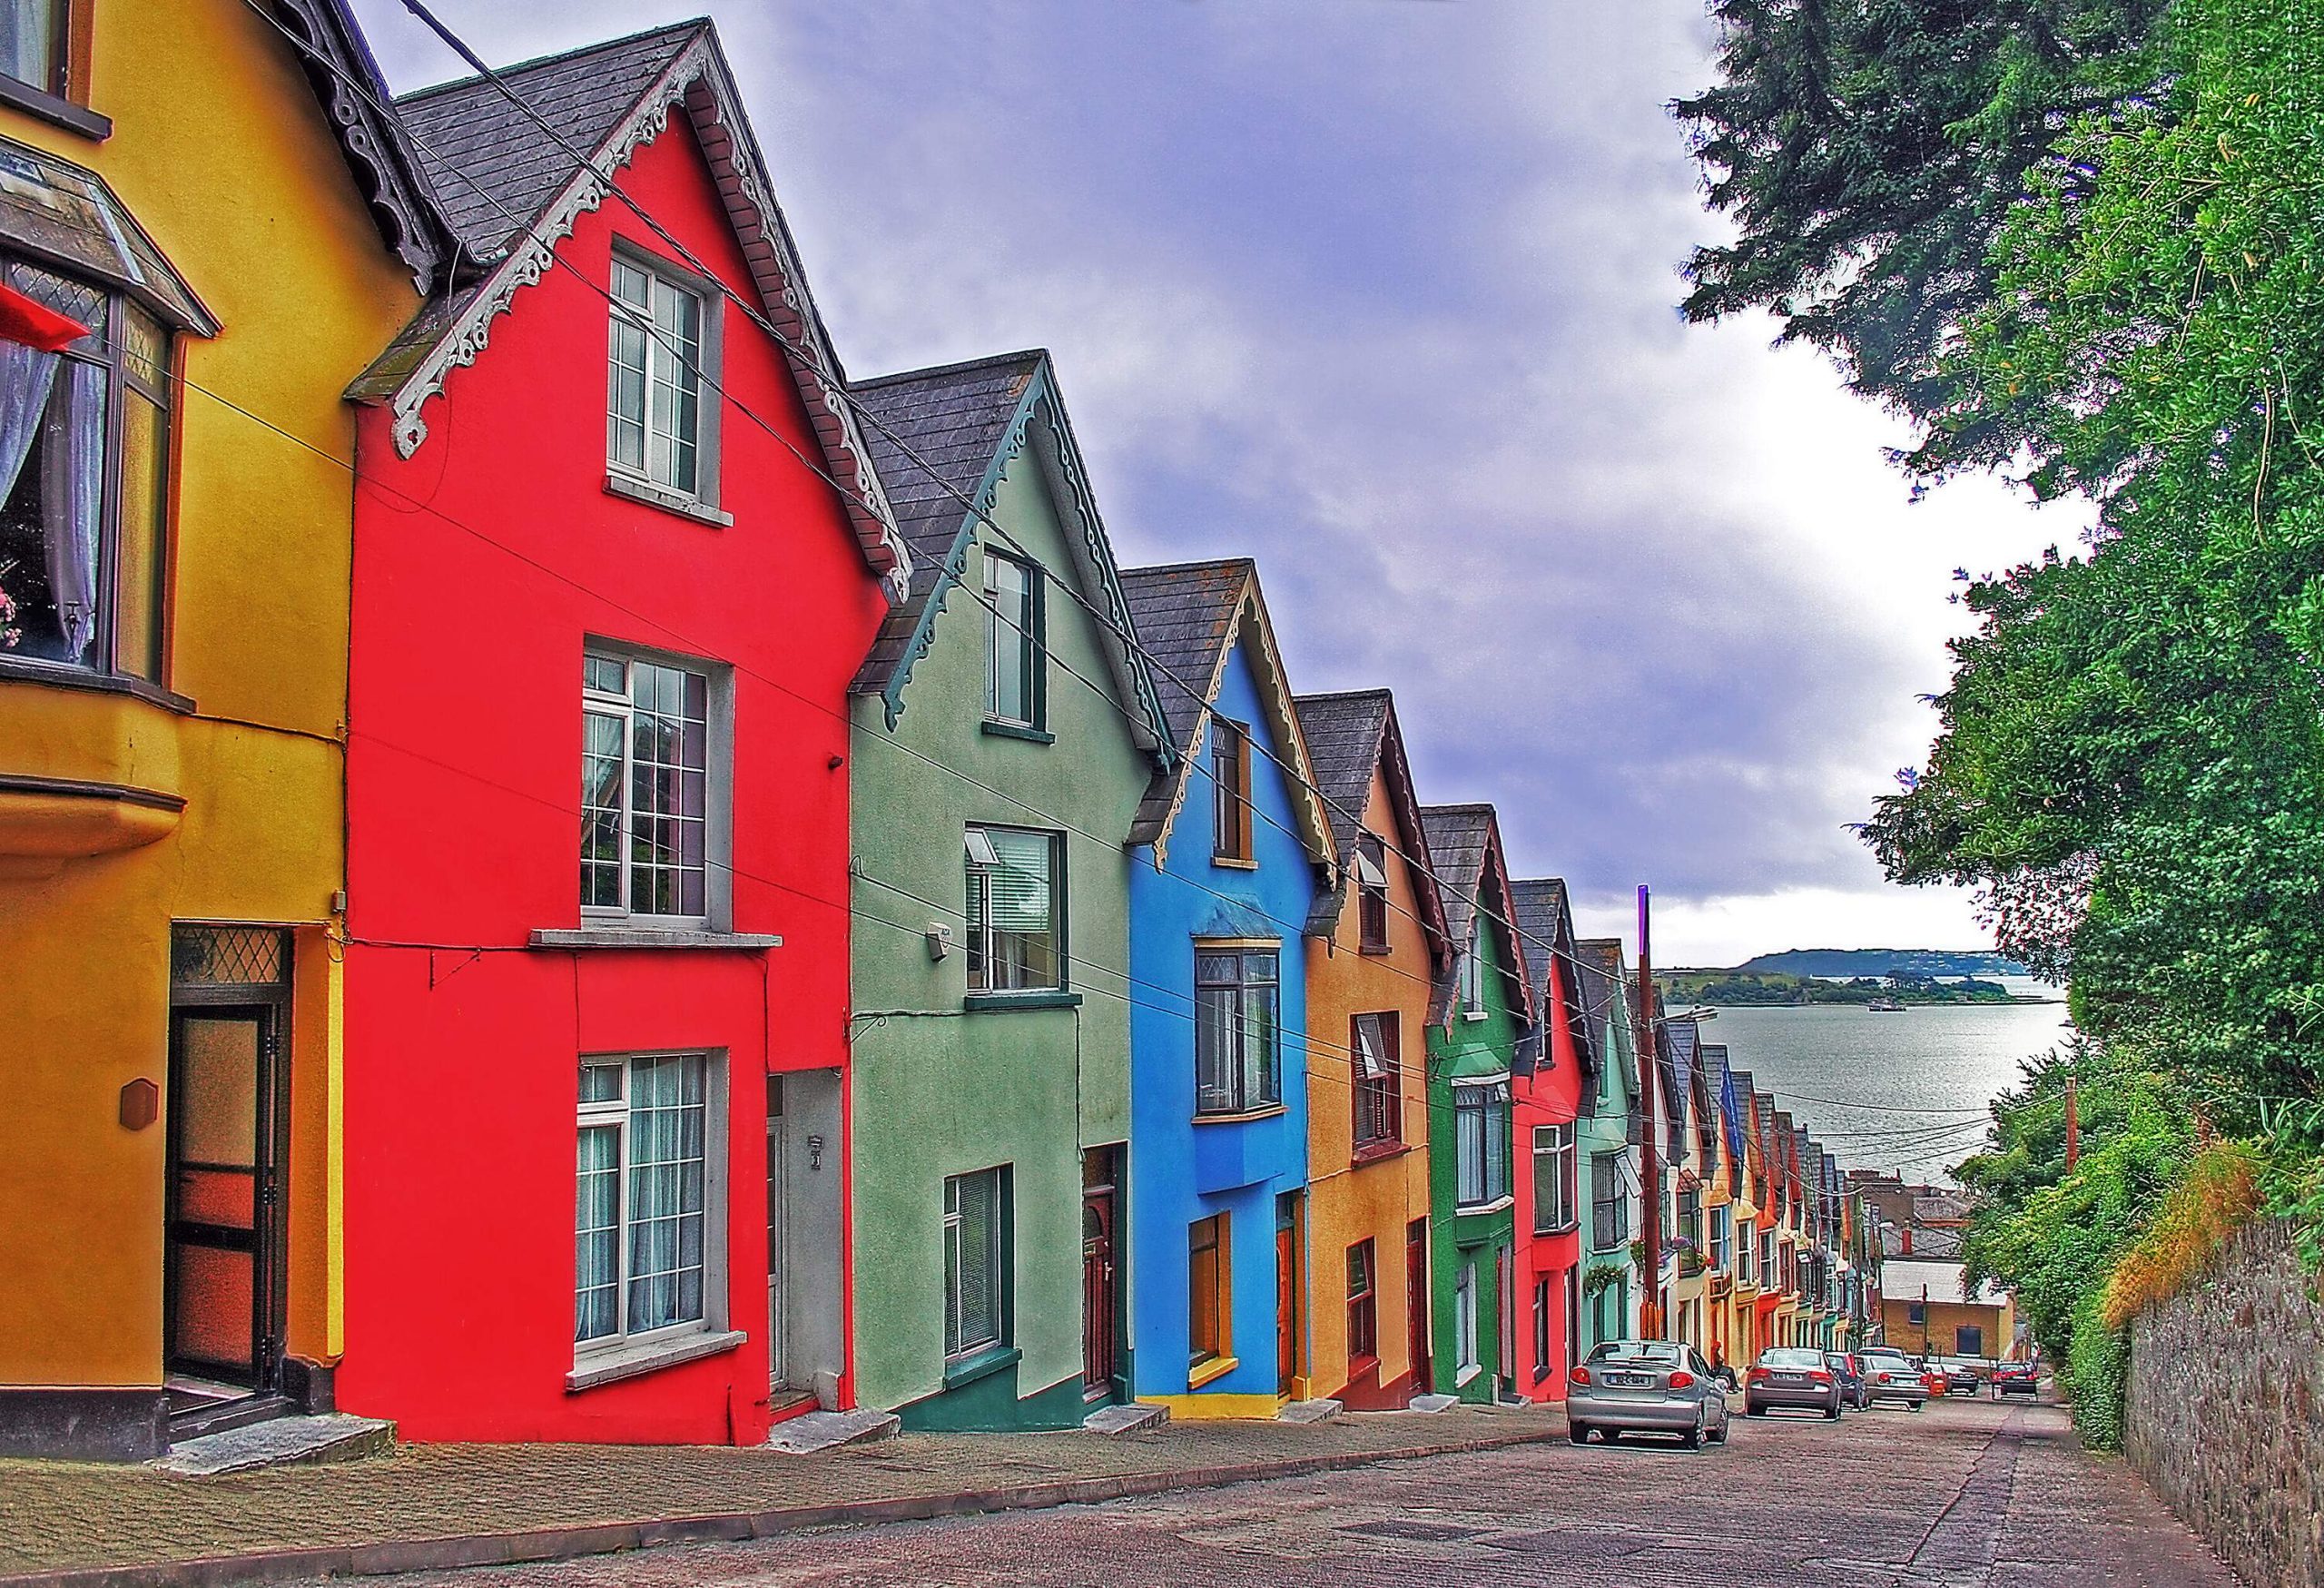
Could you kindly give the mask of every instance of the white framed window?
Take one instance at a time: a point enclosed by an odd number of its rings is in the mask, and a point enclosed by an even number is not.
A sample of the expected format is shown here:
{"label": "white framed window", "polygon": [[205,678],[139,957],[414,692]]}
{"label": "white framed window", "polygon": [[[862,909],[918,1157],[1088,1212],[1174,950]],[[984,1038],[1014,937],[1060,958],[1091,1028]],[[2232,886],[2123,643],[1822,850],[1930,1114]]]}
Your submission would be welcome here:
{"label": "white framed window", "polygon": [[576,1357],[724,1325],[724,1067],[712,1053],[686,1052],[585,1057],[580,1060],[577,1114],[575,1339]]}
{"label": "white framed window", "polygon": [[607,459],[611,471],[704,503],[714,500],[716,406],[704,374],[716,364],[719,294],[669,265],[616,252],[612,263],[608,374]]}
{"label": "white framed window", "polygon": [[987,550],[984,559],[986,671],[986,715],[990,721],[1036,730],[1046,727],[1046,666],[1044,593],[1039,568],[1005,554]]}
{"label": "white framed window", "polygon": [[1509,1197],[1509,1086],[1505,1080],[1454,1086],[1456,1201],[1463,1208],[1492,1204]]}
{"label": "white framed window", "polygon": [[1196,1110],[1197,1114],[1238,1113],[1281,1104],[1279,950],[1196,944]]}
{"label": "white framed window", "polygon": [[949,1178],[944,1182],[943,1236],[945,1267],[946,1352],[949,1358],[966,1357],[1006,1342],[1009,1327],[1004,1231],[1009,1217],[1009,1172],[1006,1166]]}
{"label": "white framed window", "polygon": [[965,830],[967,958],[967,988],[970,993],[1059,990],[1065,985],[1064,893],[1061,872],[1063,833],[973,824]]}
{"label": "white framed window", "polygon": [[1483,989],[1485,952],[1485,922],[1481,913],[1473,919],[1468,942],[1461,952],[1458,969],[1458,1001],[1464,1018],[1482,1019],[1486,1012],[1483,1004]]}
{"label": "white framed window", "polygon": [[727,711],[723,668],[590,642],[584,653],[583,694],[584,722],[580,894],[585,915],[706,927],[723,916]]}
{"label": "white framed window", "polygon": [[1536,1234],[1559,1233],[1574,1228],[1577,1221],[1578,1143],[1576,1127],[1571,1122],[1535,1126],[1532,1132],[1532,1165],[1534,1204],[1534,1228]]}

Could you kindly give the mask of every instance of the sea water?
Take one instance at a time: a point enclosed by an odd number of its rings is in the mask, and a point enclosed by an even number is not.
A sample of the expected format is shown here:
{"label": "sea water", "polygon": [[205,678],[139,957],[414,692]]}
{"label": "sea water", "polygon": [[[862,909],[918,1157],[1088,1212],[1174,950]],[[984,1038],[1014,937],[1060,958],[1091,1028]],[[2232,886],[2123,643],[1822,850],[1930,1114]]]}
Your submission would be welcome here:
{"label": "sea water", "polygon": [[[1878,1013],[1853,1005],[1724,1007],[1700,1027],[1703,1041],[1726,1044],[1729,1065],[1752,1071],[1757,1087],[1806,1128],[1846,1168],[1876,1169],[1942,1183],[1948,1169],[1983,1145],[1992,1100],[2022,1083],[2021,1065],[2061,1044],[2071,1030],[2063,1002],[1909,1007],[1903,1012]],[[2037,991],[2031,982],[2012,991]]]}

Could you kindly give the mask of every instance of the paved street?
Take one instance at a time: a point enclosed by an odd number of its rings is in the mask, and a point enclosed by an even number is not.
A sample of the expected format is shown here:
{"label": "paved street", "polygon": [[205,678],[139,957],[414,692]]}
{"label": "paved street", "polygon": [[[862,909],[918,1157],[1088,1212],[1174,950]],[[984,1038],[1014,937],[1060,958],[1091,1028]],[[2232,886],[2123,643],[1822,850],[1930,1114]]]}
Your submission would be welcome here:
{"label": "paved street", "polygon": [[1450,1583],[1597,1584],[1972,1585],[2225,1585],[2235,1582],[2120,1464],[2083,1454],[2060,1408],[1966,1401],[1852,1415],[1837,1427],[1809,1419],[1737,1420],[1731,1449],[1683,1454],[1674,1447],[1530,1445],[1088,1506],[818,1533],[753,1544],[702,1544],[536,1566],[393,1578],[394,1588],[684,1588],[705,1584],[1328,1584],[1333,1588]]}

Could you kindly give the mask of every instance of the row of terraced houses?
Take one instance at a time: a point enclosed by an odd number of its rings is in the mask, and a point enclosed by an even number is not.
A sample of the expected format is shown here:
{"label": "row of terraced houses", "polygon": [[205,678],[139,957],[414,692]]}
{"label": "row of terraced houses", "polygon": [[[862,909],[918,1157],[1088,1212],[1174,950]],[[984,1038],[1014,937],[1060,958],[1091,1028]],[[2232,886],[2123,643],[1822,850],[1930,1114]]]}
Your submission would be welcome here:
{"label": "row of terraced houses", "polygon": [[[342,0],[51,0],[18,7],[0,74],[0,1451],[142,1457],[192,1432],[300,1407],[381,1415],[416,1439],[754,1443],[803,1411],[879,1407],[922,1428],[1060,1427],[1137,1402],[1184,1415],[1273,1416],[1294,1401],[1554,1398],[1580,1354],[1640,1327],[1636,1234],[1650,1200],[1670,1235],[1655,1288],[1672,1330],[1736,1360],[1768,1343],[1861,1336],[1877,1255],[1831,1159],[1685,1020],[1659,1021],[1642,1071],[1620,944],[1577,939],[1561,883],[1512,876],[1492,807],[1424,804],[1389,692],[1297,693],[1250,561],[1118,567],[1050,359],[1038,351],[851,380],[819,315],[715,32],[693,22],[393,98]],[[1666,1169],[1642,1198],[1640,1146],[1651,1128]]]}

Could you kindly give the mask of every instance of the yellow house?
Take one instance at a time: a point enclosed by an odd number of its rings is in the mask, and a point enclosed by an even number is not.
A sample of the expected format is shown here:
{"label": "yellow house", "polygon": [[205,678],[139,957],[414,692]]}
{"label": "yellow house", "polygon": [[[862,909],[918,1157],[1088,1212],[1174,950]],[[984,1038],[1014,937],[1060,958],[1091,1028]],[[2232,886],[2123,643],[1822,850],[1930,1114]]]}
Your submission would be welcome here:
{"label": "yellow house", "polygon": [[1432,980],[1451,962],[1443,907],[1429,871],[1418,807],[1390,693],[1375,690],[1297,698],[1299,724],[1341,847],[1342,893],[1319,901],[1308,946],[1311,1312],[1307,1380],[1312,1391],[1356,1408],[1401,1407],[1432,1386],[1428,1330],[1429,1157],[1425,1033]]}
{"label": "yellow house", "polygon": [[0,1147],[0,1452],[141,1458],[191,1430],[327,1399],[338,1348],[338,994],[331,941],[340,899],[354,419],[341,391],[409,321],[448,263],[432,196],[373,98],[384,90],[340,0],[23,0],[0,54],[0,267],[16,321],[48,326],[47,348],[0,341],[0,1070],[11,1082]]}

